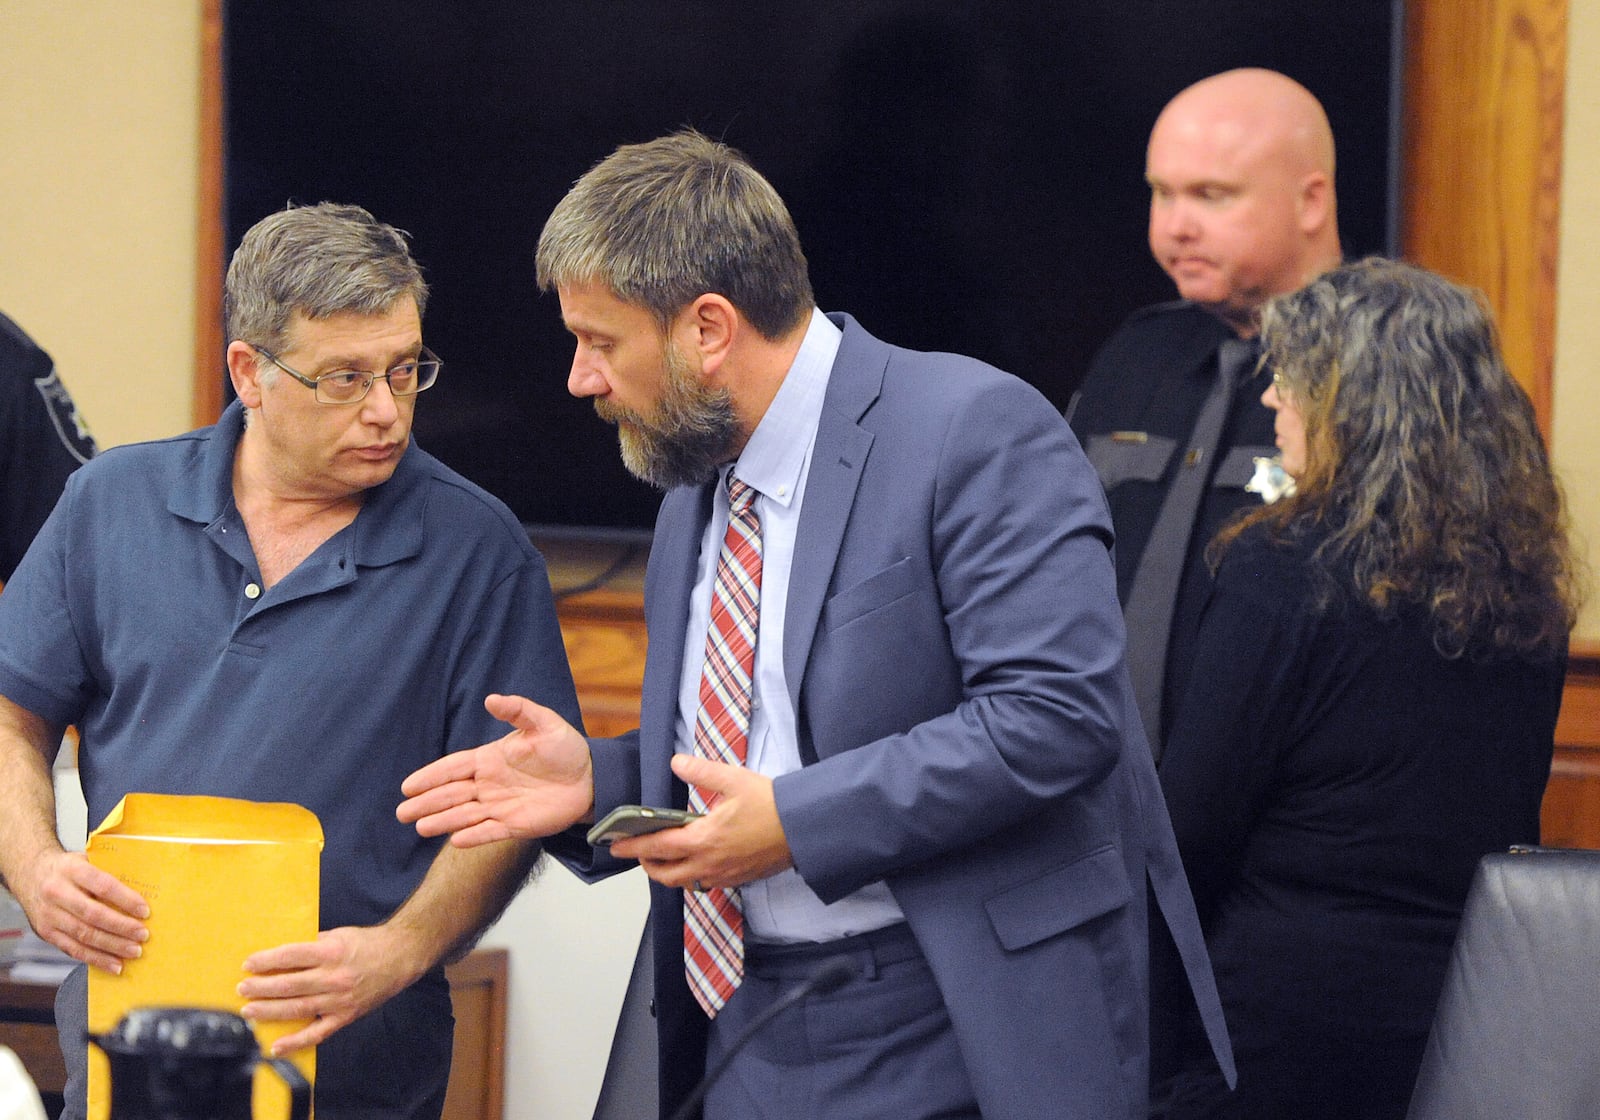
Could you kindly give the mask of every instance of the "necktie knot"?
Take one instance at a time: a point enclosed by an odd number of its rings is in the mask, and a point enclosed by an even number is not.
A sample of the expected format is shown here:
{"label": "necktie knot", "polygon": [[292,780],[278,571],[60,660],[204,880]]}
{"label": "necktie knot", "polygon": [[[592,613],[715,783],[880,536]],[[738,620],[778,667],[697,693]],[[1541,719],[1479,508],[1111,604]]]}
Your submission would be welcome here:
{"label": "necktie knot", "polygon": [[727,482],[729,494],[730,510],[735,516],[741,516],[749,511],[759,493],[756,489],[737,477],[731,470],[727,478]]}

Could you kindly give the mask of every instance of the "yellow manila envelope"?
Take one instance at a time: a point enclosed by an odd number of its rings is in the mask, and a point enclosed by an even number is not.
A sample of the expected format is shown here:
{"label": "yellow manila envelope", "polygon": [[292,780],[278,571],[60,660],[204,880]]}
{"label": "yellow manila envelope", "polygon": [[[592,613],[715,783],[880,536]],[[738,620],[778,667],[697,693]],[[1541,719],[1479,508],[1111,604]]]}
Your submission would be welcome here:
{"label": "yellow manila envelope", "polygon": [[[211,797],[132,793],[124,797],[87,839],[87,859],[140,892],[150,906],[149,937],[139,958],[127,961],[121,974],[88,969],[88,1029],[93,1035],[110,1031],[130,1008],[145,1006],[185,1006],[239,1011],[244,1002],[236,988],[246,975],[241,965],[252,952],[288,943],[315,940],[318,932],[320,855],[324,839],[317,816],[300,805]],[[110,1063],[96,1047],[89,1046],[88,1120],[108,1120],[110,1101]],[[280,1079],[261,1068],[257,1071],[252,1114],[261,1117],[287,1116],[288,1094]],[[306,1025],[304,1021],[252,1024],[263,1051],[276,1039]],[[315,1050],[308,1047],[289,1056],[309,1080],[314,1076]]]}

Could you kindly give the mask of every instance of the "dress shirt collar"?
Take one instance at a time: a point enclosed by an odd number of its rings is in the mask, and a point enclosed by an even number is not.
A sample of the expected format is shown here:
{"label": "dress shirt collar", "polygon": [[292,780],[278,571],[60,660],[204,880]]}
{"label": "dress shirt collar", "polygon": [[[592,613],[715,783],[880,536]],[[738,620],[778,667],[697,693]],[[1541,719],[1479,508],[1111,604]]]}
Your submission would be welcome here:
{"label": "dress shirt collar", "polygon": [[803,482],[806,462],[819,422],[828,379],[839,348],[843,332],[814,307],[804,339],[778,391],[737,460],[735,471],[740,479],[760,492],[766,500],[788,507],[795,501]]}

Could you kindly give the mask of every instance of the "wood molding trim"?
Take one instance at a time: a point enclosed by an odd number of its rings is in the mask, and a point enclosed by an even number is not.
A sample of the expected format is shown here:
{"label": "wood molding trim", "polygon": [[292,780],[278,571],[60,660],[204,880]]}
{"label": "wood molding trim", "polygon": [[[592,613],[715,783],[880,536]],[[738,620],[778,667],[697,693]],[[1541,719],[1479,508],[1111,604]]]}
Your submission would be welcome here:
{"label": "wood molding trim", "polygon": [[221,377],[224,345],[222,307],[224,261],[223,232],[223,173],[225,134],[223,119],[222,0],[203,0],[201,19],[200,108],[198,214],[192,416],[194,427],[209,425],[221,415],[223,395]]}
{"label": "wood molding trim", "polygon": [[1574,643],[1569,659],[1567,679],[1555,736],[1555,754],[1542,811],[1542,843],[1562,847],[1600,848],[1600,642]]}
{"label": "wood molding trim", "polygon": [[463,959],[446,967],[456,1021],[451,1072],[441,1120],[503,1120],[509,981],[508,950],[503,948],[475,949]]}
{"label": "wood molding trim", "polygon": [[1508,367],[1530,394],[1547,440],[1551,429],[1562,144],[1566,74],[1567,0],[1405,0],[1401,246],[1406,258],[1484,291],[1494,314]]}
{"label": "wood molding trim", "polygon": [[1566,687],[1563,704],[1556,728],[1557,744],[1590,749],[1600,753],[1600,641],[1574,642],[1570,652]]}

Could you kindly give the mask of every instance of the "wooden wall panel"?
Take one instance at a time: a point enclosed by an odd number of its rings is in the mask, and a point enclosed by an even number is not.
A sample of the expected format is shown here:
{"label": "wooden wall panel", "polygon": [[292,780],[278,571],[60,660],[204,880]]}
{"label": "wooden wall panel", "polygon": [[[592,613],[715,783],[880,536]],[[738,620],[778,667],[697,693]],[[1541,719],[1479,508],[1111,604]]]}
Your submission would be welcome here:
{"label": "wooden wall panel", "polygon": [[[1406,0],[1401,247],[1408,258],[1483,290],[1494,312],[1508,365],[1531,395],[1547,438],[1550,434],[1566,67],[1567,0]],[[1600,645],[1574,648],[1556,739],[1556,753],[1543,810],[1543,841],[1554,846],[1600,847]]]}
{"label": "wooden wall panel", "polygon": [[557,611],[588,735],[614,736],[638,727],[640,695],[647,642],[641,592],[630,589],[601,589],[562,599]]}
{"label": "wooden wall panel", "polygon": [[1561,712],[1556,731],[1556,751],[1542,812],[1542,842],[1549,846],[1600,848],[1600,643],[1583,643],[1573,648]]}
{"label": "wooden wall panel", "polygon": [[1549,436],[1552,397],[1562,139],[1566,56],[1567,0],[1408,0],[1406,6],[1401,235],[1404,256],[1484,291],[1494,311],[1508,365],[1533,398],[1543,431]]}

